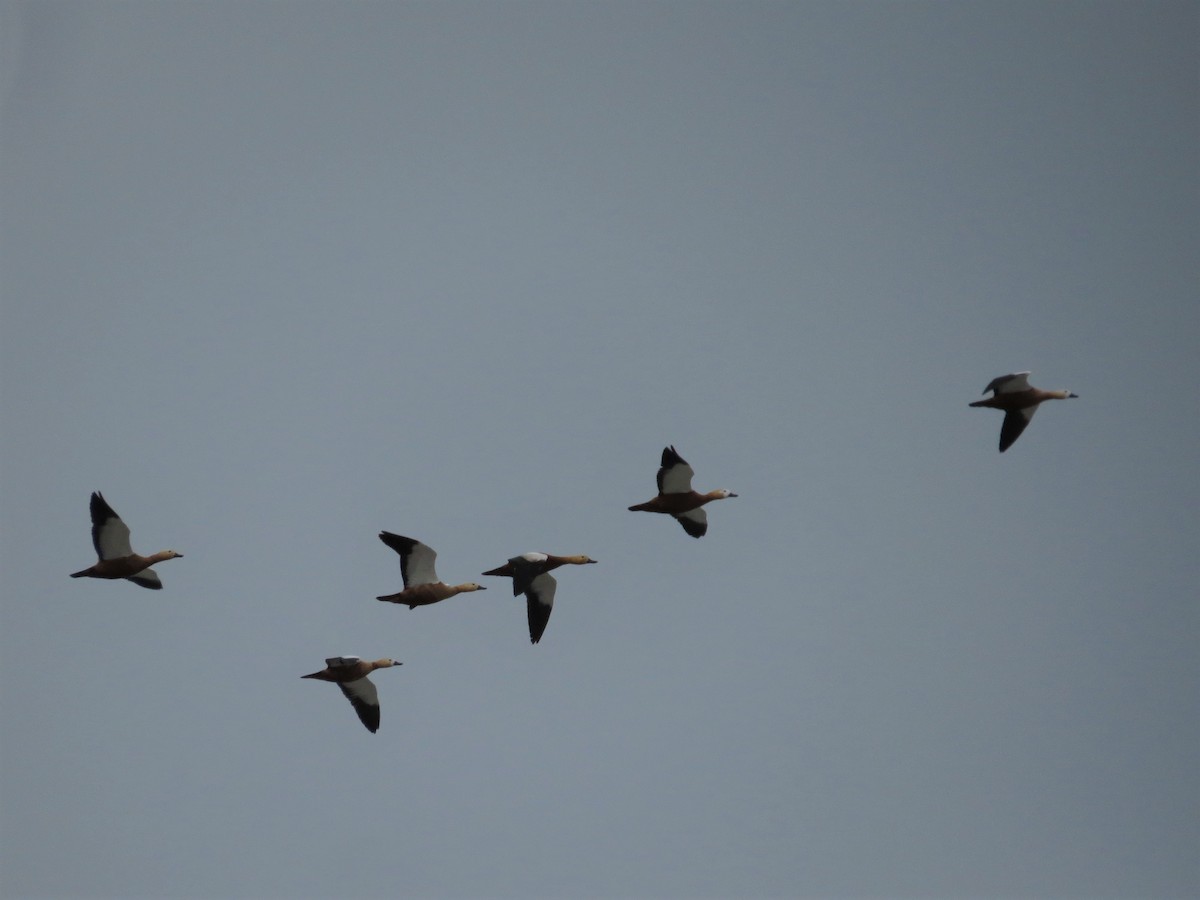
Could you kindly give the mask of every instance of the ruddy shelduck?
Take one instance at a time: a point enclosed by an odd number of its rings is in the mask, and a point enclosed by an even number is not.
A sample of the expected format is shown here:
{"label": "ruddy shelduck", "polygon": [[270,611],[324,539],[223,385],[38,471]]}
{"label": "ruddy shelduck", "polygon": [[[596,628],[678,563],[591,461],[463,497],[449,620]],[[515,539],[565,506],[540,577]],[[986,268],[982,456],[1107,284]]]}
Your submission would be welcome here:
{"label": "ruddy shelduck", "polygon": [[89,568],[71,573],[72,578],[84,577],[110,579],[126,579],[145,588],[161,590],[162,584],[156,572],[149,568],[159,562],[184,556],[173,550],[163,550],[149,556],[141,556],[131,551],[130,530],[98,491],[91,494],[90,511],[92,522],[92,539],[99,561]]}
{"label": "ruddy shelduck", "polygon": [[399,555],[404,590],[396,594],[377,596],[377,600],[407,605],[411,609],[421,606],[433,604],[461,593],[486,590],[485,586],[472,582],[449,586],[439,580],[435,570],[436,552],[428,546],[416,540],[381,530],[378,536],[381,541]]}
{"label": "ruddy shelduck", "polygon": [[321,680],[336,683],[353,706],[363,725],[372,733],[377,732],[380,724],[380,709],[376,687],[367,676],[377,669],[403,665],[399,662],[385,658],[367,662],[356,656],[339,656],[326,659],[326,669],[300,677]]}
{"label": "ruddy shelduck", "polygon": [[548,572],[563,565],[595,564],[595,560],[584,555],[560,556],[538,552],[528,552],[509,559],[504,565],[482,573],[487,575],[513,578],[513,595],[517,596],[523,593],[527,601],[527,614],[531,644],[539,642],[546,628],[553,606],[557,582]]}
{"label": "ruddy shelduck", "polygon": [[662,451],[661,463],[657,475],[658,495],[647,502],[628,507],[630,511],[643,511],[673,515],[688,535],[698,539],[707,532],[707,518],[702,506],[715,500],[737,497],[736,493],[722,489],[699,493],[692,489],[693,468],[676,452],[674,446],[668,446]]}
{"label": "ruddy shelduck", "polygon": [[993,392],[992,397],[970,403],[970,407],[990,408],[1003,410],[1005,414],[1000,433],[999,452],[1004,452],[1013,444],[1026,428],[1041,403],[1046,400],[1077,398],[1077,394],[1067,390],[1042,390],[1029,385],[1028,376],[1032,373],[1025,371],[997,377],[988,384],[982,393]]}

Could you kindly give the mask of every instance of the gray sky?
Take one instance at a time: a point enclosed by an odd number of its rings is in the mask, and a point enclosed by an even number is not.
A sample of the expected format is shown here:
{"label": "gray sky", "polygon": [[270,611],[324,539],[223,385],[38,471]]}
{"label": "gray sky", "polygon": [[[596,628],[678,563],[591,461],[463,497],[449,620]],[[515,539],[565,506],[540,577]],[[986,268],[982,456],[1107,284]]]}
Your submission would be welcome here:
{"label": "gray sky", "polygon": [[[0,890],[5,898],[582,897],[1186,897],[1200,893],[1198,536],[1198,6],[1190,3],[13,3],[0,3],[3,611],[0,633]],[[164,591],[66,577],[93,561],[86,501],[102,489],[144,553],[174,547],[186,558],[160,565]],[[529,549],[594,556],[601,564],[561,573],[556,607],[541,645],[530,647],[522,602],[481,571]],[[696,542],[669,519],[625,511],[652,495],[660,449],[670,442],[694,465],[699,489],[730,488],[741,496],[710,508],[710,534]],[[430,543],[445,581],[485,580],[492,589],[412,612],[372,599],[400,588],[397,558],[374,537],[383,528]],[[1001,414],[967,407],[994,376],[1020,369],[1081,399],[1047,405],[1010,452],[996,453]],[[300,680],[333,654],[398,657],[404,667],[376,673],[383,727],[371,736],[334,686]]]}

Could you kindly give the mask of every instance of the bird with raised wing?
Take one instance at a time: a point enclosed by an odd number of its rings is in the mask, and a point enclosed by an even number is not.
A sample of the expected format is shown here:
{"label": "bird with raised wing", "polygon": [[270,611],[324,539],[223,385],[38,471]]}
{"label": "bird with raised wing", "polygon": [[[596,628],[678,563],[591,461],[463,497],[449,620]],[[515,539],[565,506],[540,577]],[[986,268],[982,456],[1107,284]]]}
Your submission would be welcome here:
{"label": "bird with raised wing", "polygon": [[378,596],[377,600],[406,605],[411,609],[436,603],[461,593],[486,590],[485,586],[473,582],[451,585],[441,582],[435,571],[436,552],[429,546],[416,540],[381,530],[378,536],[381,541],[399,555],[404,590],[394,594]]}
{"label": "bird with raised wing", "polygon": [[661,463],[657,475],[658,495],[646,502],[628,507],[629,511],[642,511],[672,515],[689,535],[698,539],[707,532],[707,518],[703,506],[715,500],[737,497],[732,491],[721,489],[700,493],[692,489],[693,468],[676,452],[674,446],[668,446],[662,452]]}
{"label": "bird with raised wing", "polygon": [[99,492],[91,494],[90,507],[93,543],[99,562],[86,569],[71,573],[72,578],[86,577],[108,579],[126,579],[145,588],[162,589],[161,579],[150,567],[159,562],[184,556],[173,550],[163,550],[149,556],[140,556],[132,551],[130,540],[130,530]]}
{"label": "bird with raised wing", "polygon": [[1005,412],[999,439],[999,452],[1004,452],[1013,444],[1026,428],[1041,403],[1047,400],[1077,398],[1077,394],[1067,390],[1044,390],[1033,387],[1027,382],[1030,372],[1024,371],[996,377],[985,388],[983,392],[993,391],[992,397],[970,403],[970,407],[999,409]]}
{"label": "bird with raised wing", "polygon": [[300,677],[336,683],[346,697],[350,701],[363,725],[372,733],[376,733],[380,725],[380,709],[376,687],[367,676],[378,669],[402,665],[400,662],[385,658],[367,662],[356,656],[339,656],[326,659],[326,669]]}

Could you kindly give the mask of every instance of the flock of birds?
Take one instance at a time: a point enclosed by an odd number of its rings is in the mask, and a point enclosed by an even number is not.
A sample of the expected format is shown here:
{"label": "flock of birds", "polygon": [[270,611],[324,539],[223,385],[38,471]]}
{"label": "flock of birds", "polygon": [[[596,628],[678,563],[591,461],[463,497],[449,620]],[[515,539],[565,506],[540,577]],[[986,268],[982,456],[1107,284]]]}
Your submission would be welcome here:
{"label": "flock of birds", "polygon": [[[70,574],[72,578],[126,579],[148,589],[162,589],[162,582],[151,566],[184,555],[173,550],[163,550],[145,557],[131,551],[130,530],[99,492],[91,494],[92,539],[99,560],[88,568]],[[692,489],[693,469],[670,445],[663,450],[657,476],[658,495],[627,509],[672,515],[688,535],[699,539],[708,531],[704,504],[738,495],[723,489],[700,493]],[[513,596],[525,594],[531,644],[539,642],[548,624],[557,584],[550,572],[560,566],[593,564],[597,561],[583,555],[560,556],[541,552],[528,552],[511,558],[501,566],[485,571],[482,575],[512,578]],[[403,590],[376,598],[381,601],[407,605],[411,609],[439,602],[462,593],[487,589],[474,581],[450,586],[440,580],[435,571],[436,551],[417,540],[381,530],[379,539],[399,555]],[[1040,404],[1045,400],[1075,398],[1079,395],[1066,390],[1048,391],[1029,386],[1027,371],[997,377],[983,390],[993,395],[968,406],[1004,410],[998,451],[1005,452],[1026,428]],[[300,677],[335,682],[353,706],[364,726],[374,734],[381,724],[377,688],[368,677],[374,670],[402,665],[388,658],[369,661],[356,656],[327,657],[325,669]]]}

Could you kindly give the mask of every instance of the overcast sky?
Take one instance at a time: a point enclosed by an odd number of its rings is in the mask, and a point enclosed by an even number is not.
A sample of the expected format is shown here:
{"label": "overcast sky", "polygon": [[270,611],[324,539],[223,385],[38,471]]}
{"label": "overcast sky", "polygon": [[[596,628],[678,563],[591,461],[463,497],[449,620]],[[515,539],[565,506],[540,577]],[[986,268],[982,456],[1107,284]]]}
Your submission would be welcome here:
{"label": "overcast sky", "polygon": [[[1200,476],[1199,6],[1189,2],[20,3],[0,1],[0,501],[4,584],[0,628],[0,892],[6,898],[544,898],[1193,897],[1200,893]],[[94,561],[87,501],[99,489],[132,528],[134,549],[185,553],[158,567],[165,589],[66,577]],[[523,601],[485,571],[526,550],[593,556],[600,564],[560,571],[557,604],[540,645],[529,645]],[[653,495],[660,453],[670,443],[695,467],[697,487],[740,494],[709,507],[709,534],[695,541],[668,518],[625,510]],[[396,555],[375,538],[382,528],[431,544],[444,581],[484,581],[491,589],[412,611],[373,599],[401,588]],[[997,453],[1001,413],[967,407],[994,376],[1021,370],[1080,399],[1047,404],[1009,452]],[[335,654],[399,658],[405,665],[376,673],[383,725],[370,735],[335,686],[300,679]]]}

